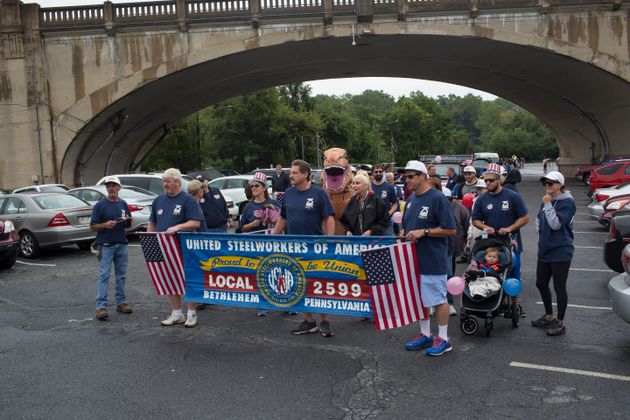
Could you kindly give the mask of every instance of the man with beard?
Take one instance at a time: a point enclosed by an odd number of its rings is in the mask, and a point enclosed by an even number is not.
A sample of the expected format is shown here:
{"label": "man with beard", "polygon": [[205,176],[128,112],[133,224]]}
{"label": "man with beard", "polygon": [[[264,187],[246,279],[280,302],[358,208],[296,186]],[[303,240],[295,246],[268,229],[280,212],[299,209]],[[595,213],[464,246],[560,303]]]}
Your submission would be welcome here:
{"label": "man with beard", "polygon": [[[496,235],[504,239],[506,243],[510,243],[510,235],[516,239],[516,246],[514,250],[514,261],[511,276],[521,281],[521,255],[523,248],[520,232],[520,228],[527,224],[529,220],[527,208],[522,198],[513,191],[502,187],[500,182],[501,168],[499,164],[489,164],[487,170],[484,174],[484,179],[488,192],[477,198],[472,211],[472,225],[490,235]],[[516,303],[517,299],[513,297],[513,302]]]}
{"label": "man with beard", "polygon": [[372,190],[376,197],[383,199],[389,206],[390,225],[382,235],[389,236],[394,234],[393,228],[394,224],[390,217],[398,210],[399,206],[396,190],[394,186],[385,181],[384,176],[384,170],[383,166],[379,164],[375,164],[372,169],[373,181],[371,186]]}
{"label": "man with beard", "polygon": [[464,168],[463,173],[465,178],[465,182],[461,187],[459,191],[459,197],[463,197],[465,194],[470,193],[477,197],[477,190],[476,185],[478,181],[475,168],[469,165]]}

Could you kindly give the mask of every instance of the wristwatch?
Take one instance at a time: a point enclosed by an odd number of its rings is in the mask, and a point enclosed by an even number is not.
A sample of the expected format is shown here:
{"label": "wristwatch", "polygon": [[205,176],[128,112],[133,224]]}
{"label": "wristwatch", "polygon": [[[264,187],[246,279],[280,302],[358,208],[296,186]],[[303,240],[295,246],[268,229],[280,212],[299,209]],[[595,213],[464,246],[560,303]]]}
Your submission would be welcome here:
{"label": "wristwatch", "polygon": [[430,229],[429,228],[425,228],[424,231],[424,236],[428,237],[430,233]]}

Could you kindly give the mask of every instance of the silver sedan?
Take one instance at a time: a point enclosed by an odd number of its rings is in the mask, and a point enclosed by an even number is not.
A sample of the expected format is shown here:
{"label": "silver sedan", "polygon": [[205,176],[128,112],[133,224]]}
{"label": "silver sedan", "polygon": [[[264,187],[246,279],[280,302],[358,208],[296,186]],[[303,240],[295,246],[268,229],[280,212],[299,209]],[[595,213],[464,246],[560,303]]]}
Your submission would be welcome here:
{"label": "silver sedan", "polygon": [[19,250],[21,255],[28,258],[33,258],[40,254],[41,248],[75,243],[82,249],[88,249],[96,234],[90,230],[91,206],[86,202],[70,195],[63,193],[36,193],[34,194],[11,194],[0,197],[0,213],[4,219],[9,220],[13,223],[20,236]]}
{"label": "silver sedan", "polygon": [[[127,232],[133,232],[141,230],[145,230],[148,225],[152,203],[157,195],[151,192],[135,186],[122,186],[119,192],[119,197],[127,203],[133,217],[133,225],[127,229]],[[107,197],[107,191],[105,185],[97,185],[93,186],[81,187],[70,190],[67,193],[83,200],[93,206],[101,199]]]}
{"label": "silver sedan", "polygon": [[625,272],[614,277],[610,281],[608,285],[609,294],[612,302],[613,311],[626,322],[630,323],[630,245],[627,245],[624,249],[621,257]]}

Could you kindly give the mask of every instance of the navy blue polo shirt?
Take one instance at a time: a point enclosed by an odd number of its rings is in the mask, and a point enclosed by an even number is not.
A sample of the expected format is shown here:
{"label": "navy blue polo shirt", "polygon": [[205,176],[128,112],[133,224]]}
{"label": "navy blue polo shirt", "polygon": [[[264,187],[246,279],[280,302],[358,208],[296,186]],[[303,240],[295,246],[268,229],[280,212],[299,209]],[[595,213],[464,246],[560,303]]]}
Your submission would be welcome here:
{"label": "navy blue polo shirt", "polygon": [[394,186],[386,182],[381,183],[383,184],[378,185],[372,182],[371,186],[372,190],[376,197],[382,198],[388,205],[388,212],[392,204],[397,203],[398,201],[396,190]]}
{"label": "navy blue polo shirt", "polygon": [[103,223],[112,220],[118,221],[117,225],[112,229],[107,229],[97,232],[95,242],[99,244],[128,243],[125,230],[125,222],[121,220],[124,217],[132,217],[127,204],[122,198],[115,202],[110,201],[106,198],[103,198],[97,202],[93,208],[90,223],[91,225]]}
{"label": "navy blue polo shirt", "polygon": [[281,215],[286,221],[286,234],[292,234],[317,235],[323,235],[323,231],[322,224],[324,219],[335,214],[334,210],[327,193],[321,188],[312,184],[307,190],[300,191],[293,187],[291,187],[285,191],[281,209]]}
{"label": "navy blue polo shirt", "polygon": [[[494,195],[488,192],[477,198],[472,211],[472,220],[478,220],[494,229],[498,233],[499,229],[507,227],[511,225],[518,219],[528,214],[527,208],[523,200],[518,193],[502,187],[501,192]],[[517,239],[519,252],[523,250],[520,232],[518,230],[513,232]]]}
{"label": "navy blue polo shirt", "polygon": [[166,194],[159,195],[153,202],[150,218],[151,222],[155,223],[155,228],[156,232],[164,232],[170,227],[184,223],[190,220],[195,220],[199,221],[203,224],[204,220],[202,212],[200,207],[196,200],[188,193],[181,191],[180,193],[172,197]]}
{"label": "navy blue polo shirt", "polygon": [[203,195],[202,200],[200,204],[203,214],[206,226],[210,229],[221,227],[226,225],[229,215],[226,202],[220,190],[215,188],[210,188],[209,192]]}

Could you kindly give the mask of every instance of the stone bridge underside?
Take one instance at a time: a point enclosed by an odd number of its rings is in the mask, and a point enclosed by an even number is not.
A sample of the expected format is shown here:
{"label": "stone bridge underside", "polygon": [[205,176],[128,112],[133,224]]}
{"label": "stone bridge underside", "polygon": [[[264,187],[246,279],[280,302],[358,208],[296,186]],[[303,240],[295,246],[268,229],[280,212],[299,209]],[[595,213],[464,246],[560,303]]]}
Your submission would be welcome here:
{"label": "stone bridge underside", "polygon": [[525,12],[479,16],[475,20],[466,15],[409,17],[401,22],[394,17],[355,24],[356,45],[352,46],[353,18],[324,25],[320,22],[265,22],[259,26],[191,26],[185,31],[162,28],[101,33],[45,33],[43,41],[51,107],[51,128],[59,179],[68,184],[92,183],[105,174],[135,170],[145,155],[178,120],[209,105],[234,96],[285,83],[317,79],[370,76],[402,77],[435,80],[476,88],[510,100],[537,115],[551,128],[558,142],[565,171],[570,171],[574,165],[591,162],[590,144],[595,144],[597,155],[630,152],[627,135],[630,131],[630,35],[626,3],[618,10],[578,11],[551,13]]}

